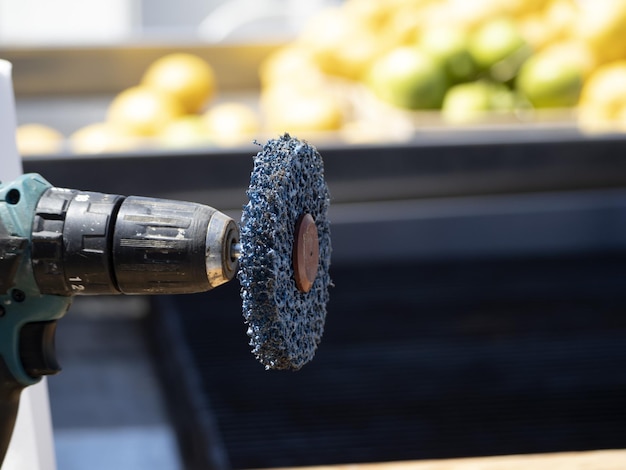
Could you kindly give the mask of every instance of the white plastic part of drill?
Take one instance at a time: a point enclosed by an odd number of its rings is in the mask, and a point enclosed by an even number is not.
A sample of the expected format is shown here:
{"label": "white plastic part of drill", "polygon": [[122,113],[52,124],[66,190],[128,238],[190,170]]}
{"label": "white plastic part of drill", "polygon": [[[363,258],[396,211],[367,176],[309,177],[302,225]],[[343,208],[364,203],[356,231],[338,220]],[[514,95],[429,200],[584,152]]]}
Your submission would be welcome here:
{"label": "white plastic part of drill", "polygon": [[[47,384],[45,376],[42,381],[34,386],[28,387],[22,392],[17,419],[12,438],[1,470],[56,470],[56,464]],[[15,101],[13,91],[11,75],[12,65],[8,62],[0,59],[0,181],[11,181],[22,174],[22,166],[15,138],[16,126]]]}

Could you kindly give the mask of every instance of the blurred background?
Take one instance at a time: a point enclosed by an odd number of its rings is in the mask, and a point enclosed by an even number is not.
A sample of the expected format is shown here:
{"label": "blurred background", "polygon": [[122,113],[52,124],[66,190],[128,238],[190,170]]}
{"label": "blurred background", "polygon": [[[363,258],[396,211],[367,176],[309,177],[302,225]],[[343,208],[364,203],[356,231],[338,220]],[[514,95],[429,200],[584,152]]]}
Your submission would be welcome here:
{"label": "blurred background", "polygon": [[236,281],[207,294],[179,297],[79,298],[59,327],[57,342],[63,374],[49,381],[59,469],[132,469],[267,468],[615,448],[626,449],[626,320],[623,315],[626,287],[626,0],[342,0],[180,0],[134,0],[88,1],[0,0],[0,58],[12,61],[18,123],[17,139],[26,172],[39,172],[54,185],[110,193],[182,199],[208,204],[238,219],[258,143],[288,132],[319,147],[332,196],[333,280],[325,336],[315,360],[296,375],[266,372],[249,353]]}

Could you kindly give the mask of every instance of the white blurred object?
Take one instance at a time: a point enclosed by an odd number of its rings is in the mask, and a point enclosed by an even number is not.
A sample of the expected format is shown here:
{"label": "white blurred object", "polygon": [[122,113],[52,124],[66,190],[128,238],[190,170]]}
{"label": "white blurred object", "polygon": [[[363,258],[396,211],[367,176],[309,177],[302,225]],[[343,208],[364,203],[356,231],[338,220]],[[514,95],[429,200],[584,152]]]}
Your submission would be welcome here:
{"label": "white blurred object", "polygon": [[128,39],[133,33],[139,18],[139,9],[137,0],[113,0],[99,1],[77,0],[0,0],[0,43],[7,44],[67,44],[78,43],[82,45],[92,43],[108,43]]}
{"label": "white blurred object", "polygon": [[4,180],[7,181],[15,178],[22,174],[22,169],[21,160],[18,152],[16,140],[16,126],[15,101],[13,91],[11,74],[12,72],[12,64],[4,60],[0,60],[0,181]]}
{"label": "white blurred object", "polygon": [[[41,382],[24,390],[21,395],[19,410],[11,442],[8,449],[2,469],[7,470],[55,470],[56,466],[48,394],[47,383],[45,377]],[[15,137],[16,126],[15,107],[11,76],[11,63],[0,59],[0,180],[9,181],[19,176],[22,172],[21,160],[17,148]]]}
{"label": "white blurred object", "polygon": [[212,11],[199,26],[198,33],[201,39],[212,42],[237,41],[248,41],[252,39],[275,40],[291,39],[296,35],[311,15],[323,8],[340,2],[336,0],[230,0],[223,3]]}
{"label": "white blurred object", "polygon": [[44,377],[40,383],[26,388],[22,393],[15,427],[12,439],[1,470],[56,470],[56,462],[49,402],[49,398],[46,378]]}

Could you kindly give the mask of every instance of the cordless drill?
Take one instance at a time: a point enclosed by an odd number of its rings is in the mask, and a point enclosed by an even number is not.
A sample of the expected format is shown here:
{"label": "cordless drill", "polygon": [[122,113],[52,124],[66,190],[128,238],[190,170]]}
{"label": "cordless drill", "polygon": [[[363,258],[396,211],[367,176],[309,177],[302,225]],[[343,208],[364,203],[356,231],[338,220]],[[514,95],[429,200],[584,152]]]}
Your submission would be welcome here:
{"label": "cordless drill", "polygon": [[206,291],[238,277],[241,285],[242,310],[253,354],[268,369],[297,370],[312,359],[323,334],[331,281],[329,272],[331,247],[328,213],[330,199],[321,156],[313,146],[286,134],[268,142],[256,156],[240,225],[219,211],[201,204],[55,188],[38,174],[30,174],[0,185],[0,465],[4,458],[14,426],[21,390],[60,369],[55,356],[54,338],[57,320],[68,310],[74,295],[154,294],[182,294]]}
{"label": "cordless drill", "polygon": [[207,291],[232,279],[236,274],[240,250],[238,226],[231,218],[208,206],[194,203],[141,197],[124,196],[55,188],[38,174],[27,174],[11,182],[0,185],[0,466],[8,447],[15,422],[21,390],[41,380],[41,376],[55,374],[60,370],[55,354],[54,342],[56,323],[68,310],[74,295],[157,294],[175,294]]}

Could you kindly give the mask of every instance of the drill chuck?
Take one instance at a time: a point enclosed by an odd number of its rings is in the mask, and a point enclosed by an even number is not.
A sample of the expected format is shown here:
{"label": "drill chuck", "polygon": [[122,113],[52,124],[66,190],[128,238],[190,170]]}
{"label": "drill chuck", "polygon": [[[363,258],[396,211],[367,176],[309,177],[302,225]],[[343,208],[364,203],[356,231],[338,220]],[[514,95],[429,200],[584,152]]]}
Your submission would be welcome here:
{"label": "drill chuck", "polygon": [[232,279],[237,271],[236,245],[239,241],[239,231],[235,222],[229,217],[211,207],[202,204],[141,197],[130,197],[56,188],[49,188],[41,197],[36,207],[32,233],[32,265],[36,282],[43,294],[66,295],[115,294],[171,294],[200,292],[209,290]]}

